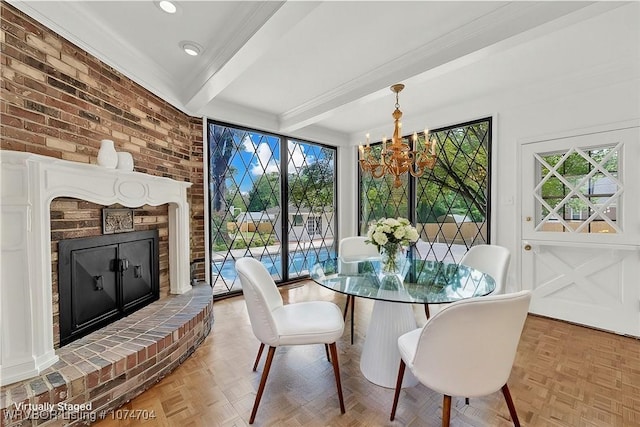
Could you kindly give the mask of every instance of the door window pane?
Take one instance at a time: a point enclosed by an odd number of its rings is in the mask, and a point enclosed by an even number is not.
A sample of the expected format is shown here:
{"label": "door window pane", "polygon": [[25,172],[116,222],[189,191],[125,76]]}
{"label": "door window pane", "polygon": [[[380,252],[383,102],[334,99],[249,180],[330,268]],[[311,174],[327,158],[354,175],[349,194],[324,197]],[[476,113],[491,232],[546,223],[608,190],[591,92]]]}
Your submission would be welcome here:
{"label": "door window pane", "polygon": [[617,219],[617,206],[622,187],[618,177],[619,146],[608,146],[585,151],[579,148],[575,148],[562,152],[535,154],[538,178],[534,194],[536,198],[536,231],[595,233],[618,233],[620,230]]}

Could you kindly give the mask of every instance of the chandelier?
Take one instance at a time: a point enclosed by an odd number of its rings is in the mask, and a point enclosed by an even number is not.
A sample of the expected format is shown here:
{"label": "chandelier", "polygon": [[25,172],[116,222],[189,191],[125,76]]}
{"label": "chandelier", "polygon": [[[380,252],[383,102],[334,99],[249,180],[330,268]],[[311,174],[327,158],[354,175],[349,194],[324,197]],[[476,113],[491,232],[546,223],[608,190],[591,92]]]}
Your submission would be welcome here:
{"label": "chandelier", "polygon": [[390,145],[387,145],[386,136],[382,141],[382,147],[379,157],[374,156],[370,147],[369,134],[366,135],[366,146],[359,146],[360,156],[359,160],[361,168],[364,172],[370,172],[375,179],[384,176],[394,176],[394,187],[400,187],[402,183],[399,177],[407,172],[416,177],[421,177],[427,169],[433,169],[436,159],[436,140],[429,141],[429,132],[425,128],[424,135],[424,143],[419,147],[418,133],[413,133],[411,147],[408,140],[405,141],[402,135],[402,124],[400,120],[403,114],[399,108],[398,94],[405,88],[404,84],[395,84],[389,89],[396,94],[395,110],[392,115],[394,119],[394,130]]}

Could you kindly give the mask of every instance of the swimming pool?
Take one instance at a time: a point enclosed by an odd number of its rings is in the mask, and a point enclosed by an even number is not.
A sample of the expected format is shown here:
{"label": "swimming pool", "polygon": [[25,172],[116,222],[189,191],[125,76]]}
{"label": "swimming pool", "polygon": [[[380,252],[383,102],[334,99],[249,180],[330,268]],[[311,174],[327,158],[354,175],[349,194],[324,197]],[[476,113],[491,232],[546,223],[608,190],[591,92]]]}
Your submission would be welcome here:
{"label": "swimming pool", "polygon": [[[297,251],[289,253],[289,277],[292,278],[307,274],[311,266],[320,261],[326,260],[335,256],[335,252],[327,248],[321,248],[317,250]],[[211,274],[221,276],[226,281],[232,281],[236,279],[235,261],[232,257],[225,260],[213,262],[211,268]],[[275,254],[272,256],[265,254],[260,259],[271,275],[277,278],[282,278],[281,254]]]}

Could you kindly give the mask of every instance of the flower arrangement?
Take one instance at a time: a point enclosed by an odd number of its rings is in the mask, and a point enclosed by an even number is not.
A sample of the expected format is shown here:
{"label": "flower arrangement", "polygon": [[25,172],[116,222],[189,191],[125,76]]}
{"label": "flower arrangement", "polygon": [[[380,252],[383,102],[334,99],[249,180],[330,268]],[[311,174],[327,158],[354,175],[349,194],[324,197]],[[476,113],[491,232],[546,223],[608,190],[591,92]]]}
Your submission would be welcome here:
{"label": "flower arrangement", "polygon": [[419,238],[418,232],[406,218],[398,218],[382,218],[370,224],[367,235],[369,243],[373,244],[377,247],[379,252],[386,256],[386,259],[383,266],[383,271],[388,272],[397,270],[397,256],[401,248],[416,242]]}

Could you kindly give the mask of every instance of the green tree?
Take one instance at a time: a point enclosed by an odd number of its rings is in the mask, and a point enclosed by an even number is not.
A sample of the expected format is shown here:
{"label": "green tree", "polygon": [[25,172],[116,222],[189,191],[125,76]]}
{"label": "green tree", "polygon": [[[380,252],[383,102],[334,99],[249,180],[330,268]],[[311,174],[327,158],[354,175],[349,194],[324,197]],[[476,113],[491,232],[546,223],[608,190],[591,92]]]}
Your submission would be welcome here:
{"label": "green tree", "polygon": [[[369,173],[361,174],[361,216],[362,220],[361,227],[361,232],[365,234],[371,221],[386,217],[401,217],[408,218],[408,184],[407,175],[401,176],[402,185],[395,188],[393,176],[384,176],[380,178],[375,178]],[[379,158],[379,154],[381,149],[381,144],[377,144],[371,147],[374,157]]]}
{"label": "green tree", "polygon": [[445,130],[434,135],[437,139],[437,160],[434,168],[420,179],[418,185],[418,193],[420,197],[417,203],[418,221],[433,222],[439,217],[449,212],[469,216],[475,221],[485,221],[487,212],[488,190],[487,170],[488,162],[488,130],[489,122],[481,122],[472,125]]}
{"label": "green tree", "polygon": [[208,134],[210,159],[209,163],[210,167],[209,174],[210,177],[211,205],[212,212],[226,212],[226,180],[227,176],[230,172],[229,165],[229,161],[234,152],[241,149],[241,145],[234,144],[234,136],[242,136],[234,134],[243,132],[229,127],[210,124],[208,130]]}
{"label": "green tree", "polygon": [[[437,138],[437,159],[433,170],[427,170],[417,182],[417,192],[416,209],[418,222],[435,222],[437,218],[447,213],[455,213],[471,217],[476,221],[482,221],[486,218],[488,189],[487,173],[488,161],[487,139],[489,122],[481,122],[470,125],[441,131],[432,136]],[[407,175],[403,175],[404,184],[397,188],[392,185],[392,176],[375,179],[369,174],[364,174],[362,178],[363,202],[363,218],[365,222],[387,216],[406,216],[408,205]],[[374,154],[379,153],[380,146],[372,147]],[[423,147],[425,143],[423,138],[419,143]]]}
{"label": "green tree", "polygon": [[289,174],[289,196],[292,203],[299,208],[304,207],[308,208],[313,211],[323,211],[326,206],[333,206],[334,200],[334,182],[333,153],[329,150],[323,150],[324,156],[319,160],[303,167],[299,174]]}
{"label": "green tree", "polygon": [[[547,177],[541,186],[541,196],[553,209],[572,191],[565,183],[569,183],[571,187],[577,186],[580,182],[584,181],[578,192],[587,197],[591,196],[594,183],[606,176],[601,172],[595,172],[589,180],[584,180],[585,176],[591,172],[595,165],[576,151],[567,155],[563,153],[554,153],[543,156],[543,160],[550,167],[541,164],[541,177],[546,177],[550,171],[548,167],[554,168],[558,175],[562,176],[562,180],[554,175]],[[596,163],[601,163],[606,156],[610,155],[601,168],[615,176],[618,168],[618,159],[617,152],[611,153],[611,148],[600,148],[585,154]],[[570,207],[574,211],[585,211],[589,205],[575,194],[571,199],[565,202],[559,212],[561,217],[568,218],[569,213],[564,211],[564,207]],[[542,208],[543,216],[549,213],[548,208]]]}
{"label": "green tree", "polygon": [[225,199],[227,206],[236,208],[234,211],[229,213],[234,217],[238,216],[237,215],[238,209],[241,211],[247,211],[248,199],[246,195],[243,195],[238,185],[235,181],[232,181],[227,191]]}
{"label": "green tree", "polygon": [[270,173],[266,173],[259,177],[254,183],[248,195],[248,201],[247,210],[253,212],[265,211],[270,208],[279,206],[280,194],[280,178],[278,172],[274,172]]}

